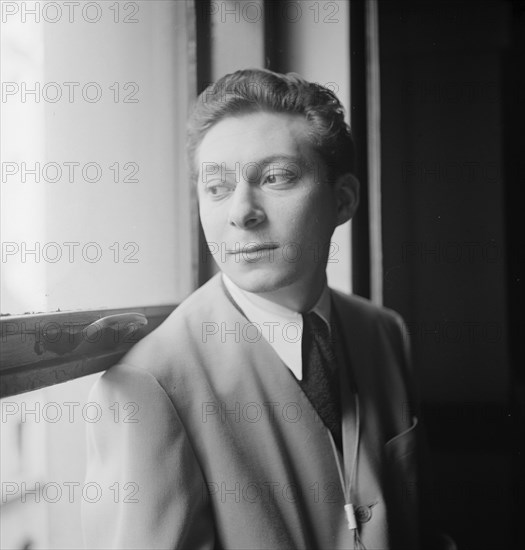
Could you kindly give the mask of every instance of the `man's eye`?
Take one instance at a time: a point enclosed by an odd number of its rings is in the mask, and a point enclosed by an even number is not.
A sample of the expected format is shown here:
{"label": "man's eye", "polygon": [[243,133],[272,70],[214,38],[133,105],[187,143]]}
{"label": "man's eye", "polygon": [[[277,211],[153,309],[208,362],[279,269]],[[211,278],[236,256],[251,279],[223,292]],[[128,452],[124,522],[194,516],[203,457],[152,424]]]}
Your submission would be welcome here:
{"label": "man's eye", "polygon": [[205,187],[205,192],[210,196],[219,198],[224,196],[231,192],[232,189],[231,186],[224,184],[210,184]]}
{"label": "man's eye", "polygon": [[265,183],[275,185],[284,184],[292,182],[296,179],[296,175],[292,172],[287,170],[275,170],[263,177],[262,182]]}

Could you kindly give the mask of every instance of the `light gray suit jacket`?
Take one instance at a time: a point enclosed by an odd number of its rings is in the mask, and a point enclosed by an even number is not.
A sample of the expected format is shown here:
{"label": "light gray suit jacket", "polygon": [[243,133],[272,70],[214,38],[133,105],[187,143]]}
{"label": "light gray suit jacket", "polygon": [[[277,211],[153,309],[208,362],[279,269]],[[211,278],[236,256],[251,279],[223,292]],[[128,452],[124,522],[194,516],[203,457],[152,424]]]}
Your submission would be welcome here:
{"label": "light gray suit jacket", "polygon": [[[344,499],[328,433],[296,380],[264,338],[257,339],[253,327],[228,297],[219,274],[185,300],[159,328],[139,342],[119,364],[108,370],[94,386],[89,400],[99,403],[104,413],[99,422],[89,425],[87,482],[98,483],[101,498],[96,502],[83,502],[83,525],[87,548],[238,549],[311,549],[353,548],[355,538],[348,529],[343,509]],[[332,291],[333,305],[341,321],[346,357],[343,368],[350,369],[359,393],[361,442],[353,500],[358,509],[360,538],[367,549],[398,548],[404,550],[430,547],[421,542],[424,506],[418,501],[421,486],[417,467],[419,433],[402,322],[396,313],[373,306],[367,301]],[[355,436],[354,409],[342,423],[350,438]],[[126,415],[109,414],[117,408]]]}

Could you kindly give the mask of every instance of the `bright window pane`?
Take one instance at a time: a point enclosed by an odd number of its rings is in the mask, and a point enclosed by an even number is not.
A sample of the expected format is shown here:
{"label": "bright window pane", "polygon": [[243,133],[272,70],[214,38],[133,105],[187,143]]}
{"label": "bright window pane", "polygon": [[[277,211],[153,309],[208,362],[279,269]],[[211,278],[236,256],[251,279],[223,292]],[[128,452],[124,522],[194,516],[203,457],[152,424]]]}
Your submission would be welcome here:
{"label": "bright window pane", "polygon": [[168,304],[179,301],[192,290],[192,215],[184,152],[184,136],[188,102],[193,89],[186,2],[156,0],[136,2],[2,2],[1,63],[2,92],[1,117],[2,194],[1,199],[2,263],[2,313],[20,314],[26,312]]}

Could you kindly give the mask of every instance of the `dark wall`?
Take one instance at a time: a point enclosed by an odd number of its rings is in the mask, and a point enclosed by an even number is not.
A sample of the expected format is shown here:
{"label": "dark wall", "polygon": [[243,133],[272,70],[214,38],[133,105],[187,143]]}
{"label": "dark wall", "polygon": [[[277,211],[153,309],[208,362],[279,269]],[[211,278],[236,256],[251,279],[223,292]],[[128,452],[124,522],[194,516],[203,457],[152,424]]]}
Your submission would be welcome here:
{"label": "dark wall", "polygon": [[518,133],[509,119],[509,104],[516,103],[513,116],[522,116],[522,96],[509,93],[509,76],[519,69],[520,49],[515,36],[523,18],[523,4],[507,2],[383,1],[379,2],[381,65],[383,249],[384,255],[384,304],[400,312],[407,322],[426,415],[435,469],[434,498],[446,529],[455,537],[461,548],[511,548],[516,536],[517,468],[515,434],[515,386],[520,380],[511,326],[518,312],[507,292],[510,274],[515,268],[515,255],[521,243],[512,241],[508,220],[512,207],[510,184],[515,183],[516,157],[509,154],[507,144],[512,133]]}

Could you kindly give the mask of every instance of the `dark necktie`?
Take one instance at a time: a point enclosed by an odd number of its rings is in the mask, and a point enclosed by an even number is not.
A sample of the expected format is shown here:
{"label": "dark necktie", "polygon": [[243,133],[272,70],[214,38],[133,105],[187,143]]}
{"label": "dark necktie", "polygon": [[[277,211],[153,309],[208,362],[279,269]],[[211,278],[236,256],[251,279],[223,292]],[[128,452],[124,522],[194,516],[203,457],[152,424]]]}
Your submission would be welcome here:
{"label": "dark necktie", "polygon": [[342,448],[342,426],[339,387],[340,389],[337,361],[330,342],[328,325],[315,313],[311,312],[303,316],[302,361],[303,376],[299,384],[318,413],[322,421],[330,431],[338,448]]}

